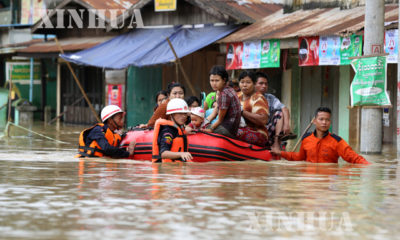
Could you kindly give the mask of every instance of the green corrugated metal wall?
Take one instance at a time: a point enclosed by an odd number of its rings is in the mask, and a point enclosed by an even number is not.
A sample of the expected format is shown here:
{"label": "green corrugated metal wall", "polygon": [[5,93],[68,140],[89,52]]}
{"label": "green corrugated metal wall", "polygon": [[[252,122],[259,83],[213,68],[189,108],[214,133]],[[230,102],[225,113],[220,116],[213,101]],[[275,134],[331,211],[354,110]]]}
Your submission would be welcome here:
{"label": "green corrugated metal wall", "polygon": [[162,89],[162,67],[145,67],[141,68],[133,67],[129,67],[127,77],[126,94],[127,126],[135,126],[142,123],[146,123],[152,115],[155,104],[155,94]]}

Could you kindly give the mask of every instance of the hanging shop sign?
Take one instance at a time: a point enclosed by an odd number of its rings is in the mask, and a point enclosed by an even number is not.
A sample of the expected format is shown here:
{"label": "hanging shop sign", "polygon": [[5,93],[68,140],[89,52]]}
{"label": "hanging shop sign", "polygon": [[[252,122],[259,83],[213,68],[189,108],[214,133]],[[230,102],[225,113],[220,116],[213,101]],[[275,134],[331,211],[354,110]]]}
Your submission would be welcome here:
{"label": "hanging shop sign", "polygon": [[351,63],[351,60],[348,58],[360,56],[362,55],[362,36],[358,35],[351,35],[353,36],[345,37],[341,38],[340,57],[340,65],[347,65]]}
{"label": "hanging shop sign", "polygon": [[231,43],[227,44],[226,67],[227,70],[238,69],[254,69],[261,68],[280,67],[280,40],[271,39],[269,40],[260,40]]}
{"label": "hanging shop sign", "polygon": [[155,12],[170,11],[175,11],[176,9],[177,4],[177,0],[154,0]]}
{"label": "hanging shop sign", "polygon": [[387,63],[397,63],[398,61],[398,29],[393,29],[395,30],[389,30],[385,32],[385,44],[384,46],[385,52],[389,54],[387,57]]}
{"label": "hanging shop sign", "polygon": [[275,39],[270,39],[272,40],[262,40],[261,43],[261,53],[260,68],[268,68],[279,67],[280,65],[280,41]]}
{"label": "hanging shop sign", "polygon": [[351,60],[348,58],[352,57],[361,56],[362,52],[362,36],[356,35],[348,37],[329,36],[311,37],[299,37],[298,41],[299,45],[299,66],[308,66],[331,65],[343,65],[350,64]]}
{"label": "hanging shop sign", "polygon": [[299,37],[298,41],[299,43],[299,66],[314,66],[319,64],[319,37]]}
{"label": "hanging shop sign", "polygon": [[351,106],[382,106],[391,105],[390,100],[386,90],[387,79],[386,78],[387,69],[386,56],[378,56],[376,57],[361,58],[352,60],[351,64],[355,72],[355,75],[350,87],[351,101]]}
{"label": "hanging shop sign", "polygon": [[341,40],[339,36],[321,36],[319,39],[319,65],[339,65],[340,63],[340,46]]}
{"label": "hanging shop sign", "polygon": [[243,43],[243,50],[242,69],[251,69],[258,68],[260,67],[261,51],[261,41],[257,40],[259,41],[247,41]]}
{"label": "hanging shop sign", "polygon": [[242,63],[243,47],[243,43],[241,42],[237,43],[231,43],[227,44],[227,50],[226,65],[226,69],[230,70],[233,69],[241,69],[242,67]]}

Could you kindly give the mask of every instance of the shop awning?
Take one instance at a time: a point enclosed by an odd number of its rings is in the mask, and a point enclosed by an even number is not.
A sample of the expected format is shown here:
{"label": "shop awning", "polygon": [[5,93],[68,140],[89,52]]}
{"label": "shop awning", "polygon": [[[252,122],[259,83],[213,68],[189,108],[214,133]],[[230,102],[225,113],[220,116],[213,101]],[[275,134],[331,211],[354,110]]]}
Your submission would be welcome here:
{"label": "shop awning", "polygon": [[91,48],[75,53],[60,55],[66,60],[77,64],[94,66],[103,68],[120,69],[125,68],[131,65],[139,67],[147,66],[166,63],[176,59],[166,39],[169,38],[177,54],[180,58],[185,56],[221,39],[235,30],[238,26],[226,25],[221,26],[207,25],[200,25],[187,27],[183,26],[168,28],[154,28],[136,29],[128,33],[123,34],[108,41]]}
{"label": "shop awning", "polygon": [[[27,47],[16,50],[16,54],[19,56],[39,58],[44,57],[57,57],[60,51],[58,46],[54,39],[49,39],[48,41],[32,44]],[[64,52],[74,52],[79,51],[93,47],[108,40],[112,39],[112,36],[104,36],[102,37],[78,37],[62,39],[59,40],[59,43]]]}

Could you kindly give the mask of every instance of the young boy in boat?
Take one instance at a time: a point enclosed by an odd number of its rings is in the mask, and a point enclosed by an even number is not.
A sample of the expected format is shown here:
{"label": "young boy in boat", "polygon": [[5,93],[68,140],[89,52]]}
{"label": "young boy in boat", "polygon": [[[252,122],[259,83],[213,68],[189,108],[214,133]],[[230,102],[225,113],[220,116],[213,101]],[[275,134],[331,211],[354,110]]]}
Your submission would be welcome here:
{"label": "young boy in boat", "polygon": [[95,125],[90,128],[86,129],[80,133],[79,142],[79,153],[76,157],[103,157],[103,156],[115,158],[126,158],[133,154],[135,145],[135,141],[131,142],[126,150],[121,148],[120,147],[121,138],[120,134],[116,132],[122,129],[124,124],[124,119],[125,113],[118,106],[114,105],[110,105],[103,108],[101,112],[101,118],[103,123],[99,123]]}
{"label": "young boy in boat", "polygon": [[316,129],[313,133],[308,133],[303,136],[301,146],[299,152],[286,152],[282,151],[278,148],[272,148],[271,153],[282,156],[284,158],[291,161],[304,161],[316,163],[338,163],[339,156],[349,163],[358,164],[371,164],[365,159],[352,150],[352,149],[343,139],[336,135],[329,132],[329,130],[331,123],[331,109],[324,107],[319,107],[316,111],[313,123]]}
{"label": "young boy in boat", "polygon": [[[218,116],[218,120],[214,123],[209,126],[209,128],[204,130],[204,131],[217,133],[231,138],[235,138],[239,127],[241,116],[241,111],[240,102],[236,93],[233,88],[229,87],[227,83],[229,79],[227,72],[223,66],[213,66],[209,74],[210,84],[214,91],[218,92],[217,101]],[[215,116],[207,118],[211,122]]]}
{"label": "young boy in boat", "polygon": [[188,119],[188,115],[190,112],[187,104],[184,99],[176,98],[170,100],[167,105],[166,112],[167,116],[169,116],[169,119],[158,119],[155,124],[153,140],[152,151],[152,162],[172,162],[175,160],[187,161],[193,159],[192,155],[188,152],[188,143],[184,125]]}

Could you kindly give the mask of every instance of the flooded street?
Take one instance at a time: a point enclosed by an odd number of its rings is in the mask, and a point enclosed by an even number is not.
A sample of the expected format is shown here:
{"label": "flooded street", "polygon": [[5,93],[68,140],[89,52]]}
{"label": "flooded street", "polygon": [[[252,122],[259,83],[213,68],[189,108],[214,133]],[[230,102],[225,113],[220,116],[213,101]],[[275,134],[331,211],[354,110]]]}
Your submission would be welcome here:
{"label": "flooded street", "polygon": [[275,161],[267,162],[256,161],[172,164],[157,164],[128,160],[91,159],[81,160],[75,158],[78,136],[82,126],[62,126],[59,132],[53,126],[44,128],[37,124],[33,130],[69,144],[56,143],[37,136],[26,137],[26,132],[13,129],[12,138],[0,138],[0,239],[264,239],[268,237],[272,239],[335,239],[339,238],[354,239],[397,239],[400,232],[400,165],[393,150],[387,147],[381,156],[366,156],[367,160],[374,163],[370,166],[350,165],[343,161],[339,164],[310,164],[302,162]]}

